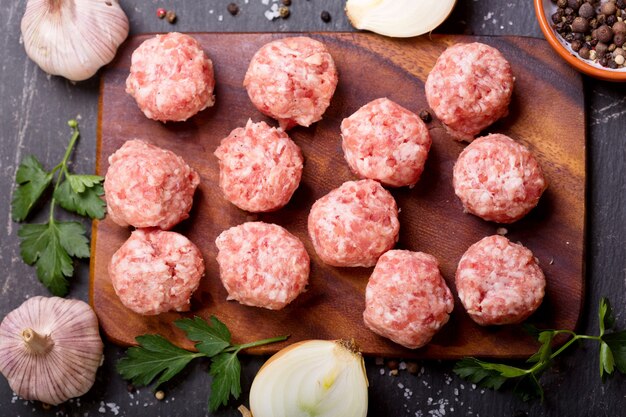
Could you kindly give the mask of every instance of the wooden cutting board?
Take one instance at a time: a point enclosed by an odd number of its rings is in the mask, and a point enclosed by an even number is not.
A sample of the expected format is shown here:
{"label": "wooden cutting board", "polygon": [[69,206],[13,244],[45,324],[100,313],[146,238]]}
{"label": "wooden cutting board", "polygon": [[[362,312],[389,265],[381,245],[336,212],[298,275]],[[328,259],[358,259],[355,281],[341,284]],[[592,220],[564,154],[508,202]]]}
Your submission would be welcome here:
{"label": "wooden cutting board", "polygon": [[[365,354],[390,357],[458,358],[463,356],[524,357],[535,351],[536,343],[517,326],[482,328],[471,321],[456,297],[454,276],[458,260],[469,246],[485,236],[495,234],[498,226],[465,213],[452,188],[452,166],[465,145],[452,140],[436,120],[429,125],[433,144],[422,178],[415,188],[391,189],[400,209],[400,240],[396,247],[431,253],[440,260],[441,270],[457,301],[450,321],[427,347],[416,350],[406,349],[370,332],[363,324],[364,292],[372,268],[335,268],[324,265],[315,254],[306,230],[308,212],[314,201],[346,181],[355,179],[343,158],[339,126],[343,119],[374,98],[386,97],[417,113],[427,108],[423,84],[439,53],[453,43],[479,41],[497,47],[511,63],[517,81],[509,115],[487,130],[512,136],[529,146],[541,162],[550,184],[538,207],[526,218],[508,227],[508,237],[529,247],[539,260],[547,279],[547,293],[542,306],[528,321],[544,327],[573,329],[580,318],[584,290],[585,176],[585,119],[581,76],[559,59],[544,40],[510,37],[437,36],[398,40],[362,33],[321,33],[309,35],[325,43],[336,61],[340,76],[338,88],[323,120],[308,128],[297,127],[288,133],[304,152],[305,166],[302,182],[289,204],[278,212],[258,215],[244,212],[225,201],[218,187],[218,165],[213,153],[222,139],[249,119],[277,124],[256,111],[241,83],[251,57],[263,44],[288,34],[194,34],[215,64],[217,104],[183,123],[164,124],[147,119],[124,89],[132,51],[151,34],[129,38],[102,76],[97,151],[97,174],[106,174],[109,156],[128,139],[139,138],[179,154],[202,176],[190,218],[174,229],[188,236],[203,251],[207,273],[193,297],[191,312],[142,317],[124,308],[115,294],[106,270],[111,257],[131,232],[107,219],[93,223],[90,299],[108,339],[125,346],[134,343],[135,336],[147,333],[159,333],[185,347],[191,346],[172,322],[180,317],[196,315],[206,318],[213,314],[229,326],[237,343],[289,333],[289,344],[304,339],[354,338]],[[302,239],[312,259],[309,289],[284,310],[274,311],[244,306],[226,299],[227,294],[220,281],[214,241],[218,234],[231,226],[258,220],[279,224]],[[248,351],[257,354],[274,352],[288,344],[282,343]]]}

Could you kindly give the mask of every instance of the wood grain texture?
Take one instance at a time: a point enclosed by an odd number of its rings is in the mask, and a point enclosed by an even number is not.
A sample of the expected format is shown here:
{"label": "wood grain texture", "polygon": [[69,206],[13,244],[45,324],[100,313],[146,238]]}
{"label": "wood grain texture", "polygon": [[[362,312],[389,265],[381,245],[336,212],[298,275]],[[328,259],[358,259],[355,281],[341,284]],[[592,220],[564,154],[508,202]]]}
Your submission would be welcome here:
{"label": "wood grain texture", "polygon": [[[549,53],[544,41],[521,38],[486,38],[443,36],[402,41],[361,34],[318,34],[313,36],[326,44],[334,57],[341,77],[337,92],[322,121],[307,129],[298,127],[289,134],[304,152],[305,168],[302,183],[289,204],[279,212],[256,215],[241,211],[224,200],[217,184],[219,171],[213,152],[230,130],[244,125],[247,119],[270,121],[255,110],[241,84],[250,59],[259,46],[284,34],[197,34],[198,39],[213,60],[216,69],[217,105],[184,123],[163,124],[146,119],[123,89],[131,53],[147,36],[133,37],[102,77],[97,173],[105,175],[108,156],[130,138],[141,138],[181,155],[202,177],[190,219],[175,228],[201,247],[207,266],[206,276],[192,299],[192,311],[185,315],[217,316],[231,328],[236,341],[243,342],[279,334],[291,334],[289,343],[306,339],[355,338],[365,354],[403,357],[454,358],[465,356],[520,357],[529,355],[537,348],[532,338],[520,336],[520,326],[484,328],[472,323],[457,300],[451,320],[426,348],[410,351],[372,333],[363,325],[364,291],[371,268],[332,268],[321,263],[315,254],[306,230],[307,214],[313,202],[347,180],[355,179],[344,160],[339,135],[339,122],[370,100],[385,96],[416,112],[427,107],[422,84],[437,57],[449,44],[477,40],[491,44],[503,52],[512,65],[517,80],[510,115],[489,129],[509,135],[528,145],[539,158],[551,185],[535,211],[518,223],[508,226],[510,239],[527,245],[539,259],[548,279],[546,301],[530,320],[551,328],[575,328],[580,313],[583,294],[583,264],[585,157],[581,79]],[[226,292],[220,281],[214,240],[221,231],[252,219],[279,224],[301,238],[313,260],[309,290],[282,311],[270,311],[226,301]],[[433,143],[424,175],[416,187],[391,190],[400,208],[401,231],[397,247],[433,253],[441,262],[441,271],[454,293],[454,273],[460,256],[473,243],[487,235],[494,234],[498,226],[464,213],[452,187],[452,166],[464,145],[452,140],[436,121],[430,125]],[[92,266],[92,302],[106,335],[118,344],[132,344],[136,335],[158,332],[184,346],[191,347],[171,322],[183,315],[172,312],[154,317],[141,317],[124,308],[114,292],[106,271],[110,258],[130,233],[107,219],[94,224]],[[557,116],[560,111],[581,115],[578,123],[567,122]],[[272,353],[284,344],[261,347],[251,353]],[[558,94],[548,86],[557,79],[567,79]]]}

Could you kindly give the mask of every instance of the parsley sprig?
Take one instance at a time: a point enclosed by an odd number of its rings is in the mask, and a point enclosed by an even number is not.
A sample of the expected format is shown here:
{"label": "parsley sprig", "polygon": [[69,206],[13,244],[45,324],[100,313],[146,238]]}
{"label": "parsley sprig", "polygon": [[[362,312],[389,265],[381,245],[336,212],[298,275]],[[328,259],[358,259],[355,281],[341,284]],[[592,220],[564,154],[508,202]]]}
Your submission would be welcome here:
{"label": "parsley sprig", "polygon": [[183,370],[190,361],[196,358],[206,357],[211,359],[211,364],[209,372],[213,378],[209,400],[209,409],[214,412],[222,405],[226,405],[231,395],[237,399],[241,393],[240,375],[241,367],[237,354],[245,349],[287,340],[288,336],[276,337],[234,346],[231,342],[231,334],[225,324],[218,320],[215,316],[211,316],[210,323],[197,316],[192,319],[187,318],[178,320],[173,323],[185,332],[188,339],[196,343],[197,353],[177,347],[160,335],[147,335],[139,336],[135,339],[140,346],[128,348],[125,356],[117,364],[117,370],[124,379],[131,380],[133,384],[140,386],[148,386],[156,379],[155,388],[169,380]]}
{"label": "parsley sprig", "polygon": [[[454,369],[456,374],[482,387],[498,390],[504,387],[508,386],[525,401],[534,398],[544,399],[544,392],[539,379],[543,372],[548,369],[555,358],[575,343],[587,340],[592,340],[600,343],[599,356],[599,370],[602,381],[614,373],[616,368],[621,374],[626,374],[626,331],[606,331],[614,328],[615,318],[608,299],[602,297],[599,308],[599,335],[595,336],[579,334],[569,330],[540,330],[532,326],[526,326],[527,331],[536,337],[541,344],[540,349],[526,361],[531,365],[527,368],[521,368],[503,364],[486,362],[471,357],[465,358],[457,362]],[[552,342],[558,335],[567,335],[571,338],[554,352],[552,349]]]}
{"label": "parsley sprig", "polygon": [[56,204],[68,211],[92,218],[102,218],[105,214],[105,203],[101,197],[103,193],[102,177],[94,175],[82,175],[72,174],[69,170],[68,165],[71,154],[80,135],[77,122],[71,119],[68,124],[72,130],[71,139],[61,162],[48,172],[44,168],[40,162],[32,155],[24,158],[17,171],[16,178],[17,187],[12,200],[12,219],[17,222],[23,222],[42,199],[45,192],[55,180],[50,204],[48,222],[40,224],[22,224],[18,231],[20,242],[20,253],[25,263],[35,266],[38,278],[54,295],[63,296],[68,292],[68,279],[73,275],[74,267],[72,258],[86,258],[90,257],[89,244],[83,224],[75,221],[59,221],[54,216]]}

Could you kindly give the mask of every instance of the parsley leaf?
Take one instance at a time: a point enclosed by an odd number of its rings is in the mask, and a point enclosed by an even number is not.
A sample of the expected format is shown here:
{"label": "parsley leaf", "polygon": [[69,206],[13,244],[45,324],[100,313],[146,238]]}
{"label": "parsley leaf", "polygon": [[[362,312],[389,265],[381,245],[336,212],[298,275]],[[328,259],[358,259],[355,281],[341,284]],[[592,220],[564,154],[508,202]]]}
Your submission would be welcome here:
{"label": "parsley leaf", "polygon": [[600,374],[603,381],[604,381],[607,374],[609,375],[613,373],[615,365],[613,354],[609,346],[606,342],[602,341],[600,345]]}
{"label": "parsley leaf", "polygon": [[59,222],[51,221],[44,224],[23,224],[17,233],[20,238],[20,252],[23,259],[28,265],[35,265],[38,277],[43,284],[55,295],[60,296],[66,295],[68,290],[68,278],[72,276],[74,269],[71,257],[89,258],[89,246],[83,225],[77,222]]}
{"label": "parsley leaf", "polygon": [[615,365],[620,373],[626,374],[626,331],[619,331],[606,334],[602,336],[602,341],[607,345],[610,350],[612,354]]}
{"label": "parsley leaf", "polygon": [[197,316],[192,319],[187,318],[175,321],[175,325],[181,329],[186,333],[188,339],[197,342],[195,346],[199,351],[210,357],[215,356],[231,345],[231,335],[227,327],[214,316],[211,316],[210,320],[211,324]]}
{"label": "parsley leaf", "polygon": [[237,351],[230,353],[221,353],[213,358],[212,364],[209,372],[213,377],[213,381],[211,385],[211,394],[209,400],[209,409],[212,412],[218,409],[220,405],[226,405],[231,394],[236,400],[241,393],[240,377],[241,367],[240,363],[237,357]]}
{"label": "parsley leaf", "polygon": [[45,171],[39,161],[33,156],[27,156],[22,162],[19,167],[16,174],[16,182],[18,186],[15,191],[12,203],[12,219],[17,222],[25,220],[33,207],[47,187],[49,186],[54,175]]}
{"label": "parsley leaf", "polygon": [[177,347],[159,335],[144,335],[136,338],[139,346],[128,349],[126,356],[118,362],[117,368],[122,377],[130,380],[137,385],[149,385],[157,376],[161,375],[157,382],[157,386],[169,380],[183,369],[192,359],[200,357],[209,357],[212,362],[209,372],[213,378],[209,400],[209,407],[212,412],[227,403],[231,395],[238,398],[241,393],[241,384],[240,380],[241,366],[237,355],[240,351],[248,348],[286,340],[288,336],[283,336],[261,340],[239,345],[232,345],[230,332],[225,324],[218,320],[215,316],[211,316],[209,323],[198,317],[191,319],[186,318],[175,321],[175,325],[184,331],[190,340],[197,342],[196,347],[199,352],[191,352]]}
{"label": "parsley leaf", "polygon": [[53,196],[60,206],[69,211],[74,212],[82,216],[88,216],[93,219],[99,219],[104,218],[106,203],[100,196],[104,194],[102,185],[97,183],[93,184],[90,188],[82,187],[83,192],[76,192],[69,179],[77,176],[70,175],[67,180],[61,183],[55,191]]}
{"label": "parsley leaf", "polygon": [[502,376],[500,373],[492,369],[485,369],[482,365],[486,363],[470,357],[471,358],[465,358],[457,362],[453,370],[456,374],[465,379],[482,387],[498,390],[503,385],[507,378]]}
{"label": "parsley leaf", "polygon": [[543,331],[538,334],[537,338],[541,345],[538,351],[526,361],[530,363],[545,362],[549,361],[552,353],[551,345],[554,337],[556,333],[553,331]]}
{"label": "parsley leaf", "polygon": [[156,387],[167,381],[184,369],[187,364],[195,358],[203,356],[201,353],[195,353],[179,348],[160,335],[145,335],[136,337],[139,346],[129,348],[126,353],[126,357],[119,360],[117,364],[117,369],[123,378],[131,380],[133,384],[140,385],[148,385],[159,375]]}
{"label": "parsley leaf", "polygon": [[598,314],[599,316],[600,336],[604,335],[605,331],[613,327],[615,323],[615,319],[610,303],[607,298],[602,298],[600,301],[599,312]]}
{"label": "parsley leaf", "polygon": [[83,193],[85,189],[92,188],[97,185],[101,185],[104,179],[103,177],[96,175],[82,175],[70,174],[66,176],[68,181],[73,191],[78,194]]}

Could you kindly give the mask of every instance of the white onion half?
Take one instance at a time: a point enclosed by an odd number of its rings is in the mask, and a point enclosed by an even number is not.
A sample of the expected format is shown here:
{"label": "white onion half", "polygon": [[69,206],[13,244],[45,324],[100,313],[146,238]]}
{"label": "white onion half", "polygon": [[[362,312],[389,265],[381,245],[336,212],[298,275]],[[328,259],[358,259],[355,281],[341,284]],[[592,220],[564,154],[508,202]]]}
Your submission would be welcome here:
{"label": "white onion half", "polygon": [[294,344],[282,350],[269,359],[260,370],[253,381],[250,394],[250,407],[253,417],[366,417],[368,406],[367,377],[362,356],[356,350],[353,342],[312,340]]}
{"label": "white onion half", "polygon": [[346,6],[346,12],[350,21],[355,28],[369,31],[392,37],[414,37],[432,31],[446,19],[454,7],[456,0],[348,0]]}

